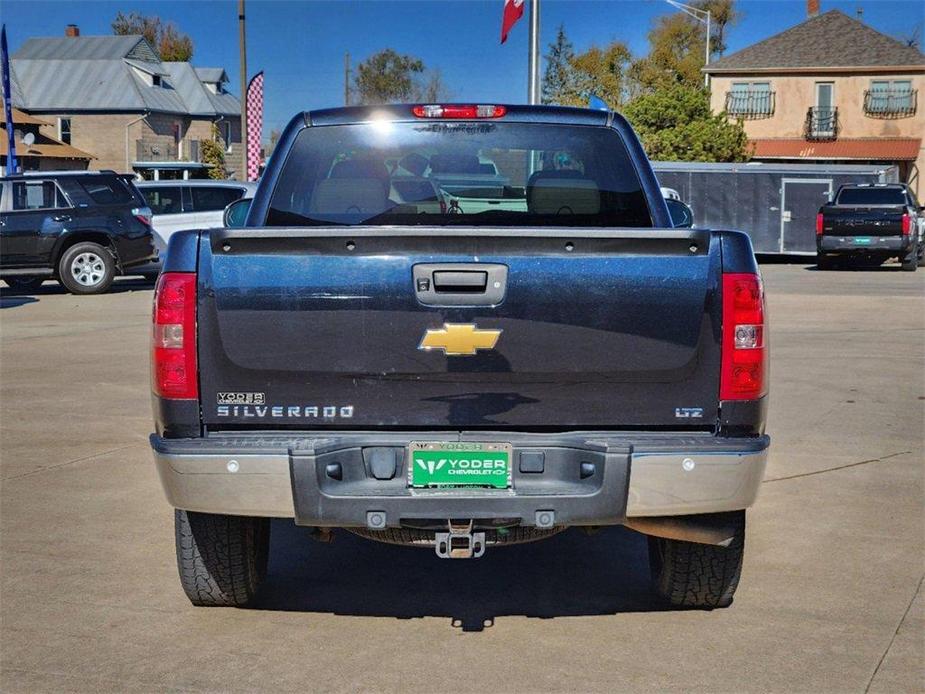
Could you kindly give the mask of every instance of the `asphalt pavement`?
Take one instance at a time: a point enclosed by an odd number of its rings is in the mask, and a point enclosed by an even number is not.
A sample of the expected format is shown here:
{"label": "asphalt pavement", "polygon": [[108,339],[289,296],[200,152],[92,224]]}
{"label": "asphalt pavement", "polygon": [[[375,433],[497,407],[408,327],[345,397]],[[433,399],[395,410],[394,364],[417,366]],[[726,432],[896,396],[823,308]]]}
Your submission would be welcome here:
{"label": "asphalt pavement", "polygon": [[903,273],[895,265],[866,271],[817,272],[809,265],[764,265],[771,323],[771,459],[758,503],[749,514],[743,579],[731,608],[709,612],[663,610],[648,594],[645,538],[620,527],[589,536],[574,530],[537,544],[490,549],[482,559],[465,562],[440,561],[428,550],[384,546],[338,532],[332,545],[319,544],[289,522],[273,521],[270,575],[254,609],[193,609],[182,594],[175,568],[172,511],[164,500],[149,452],[148,349],[151,285],[123,278],[109,295],[72,297],[51,282],[31,296],[1,295],[0,310],[0,688],[3,692],[262,691],[544,692],[548,691],[907,692],[925,689],[925,553],[925,272]]}

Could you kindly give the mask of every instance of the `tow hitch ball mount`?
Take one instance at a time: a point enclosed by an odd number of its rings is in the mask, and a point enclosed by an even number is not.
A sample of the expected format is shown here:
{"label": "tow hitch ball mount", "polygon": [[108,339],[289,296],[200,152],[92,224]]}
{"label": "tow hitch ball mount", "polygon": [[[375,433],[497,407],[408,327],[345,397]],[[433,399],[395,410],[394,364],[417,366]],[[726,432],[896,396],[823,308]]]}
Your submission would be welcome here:
{"label": "tow hitch ball mount", "polygon": [[435,550],[438,557],[446,559],[465,559],[481,557],[485,551],[485,532],[472,532],[473,524],[472,520],[460,523],[449,519],[447,532],[435,532]]}

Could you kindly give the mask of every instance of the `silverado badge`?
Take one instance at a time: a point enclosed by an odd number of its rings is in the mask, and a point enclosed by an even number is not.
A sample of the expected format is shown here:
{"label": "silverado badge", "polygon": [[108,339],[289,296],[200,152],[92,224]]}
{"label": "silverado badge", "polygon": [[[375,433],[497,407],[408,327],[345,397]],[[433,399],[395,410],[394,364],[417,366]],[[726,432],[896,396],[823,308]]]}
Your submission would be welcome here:
{"label": "silverado badge", "polygon": [[442,329],[427,329],[419,346],[421,350],[429,351],[437,349],[441,350],[448,356],[468,356],[475,355],[479,349],[493,349],[501,334],[501,329],[478,329],[475,324],[461,324],[445,323]]}

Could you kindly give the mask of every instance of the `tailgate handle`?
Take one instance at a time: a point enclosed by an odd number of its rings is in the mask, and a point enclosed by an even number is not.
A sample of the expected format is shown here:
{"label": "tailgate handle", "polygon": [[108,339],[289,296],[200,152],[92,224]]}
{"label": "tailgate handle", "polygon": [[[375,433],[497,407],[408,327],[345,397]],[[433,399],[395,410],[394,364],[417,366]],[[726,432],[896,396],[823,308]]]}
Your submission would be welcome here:
{"label": "tailgate handle", "polygon": [[433,285],[436,292],[455,293],[484,293],[487,287],[488,273],[484,271],[434,271],[433,276]]}
{"label": "tailgate handle", "polygon": [[426,306],[497,306],[503,302],[507,287],[508,269],[506,265],[493,263],[423,263],[415,264],[412,268],[413,291],[418,302]]}

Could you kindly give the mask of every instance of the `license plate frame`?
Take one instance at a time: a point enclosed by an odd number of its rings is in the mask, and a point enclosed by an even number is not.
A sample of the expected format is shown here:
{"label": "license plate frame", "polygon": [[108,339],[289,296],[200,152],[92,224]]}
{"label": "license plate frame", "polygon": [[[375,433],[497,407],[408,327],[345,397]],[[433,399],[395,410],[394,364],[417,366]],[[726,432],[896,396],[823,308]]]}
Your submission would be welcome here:
{"label": "license plate frame", "polygon": [[[504,490],[513,488],[513,447],[511,443],[490,442],[412,441],[408,446],[407,486],[412,490],[447,489],[479,489]],[[506,463],[503,469],[497,463],[502,460]]]}

